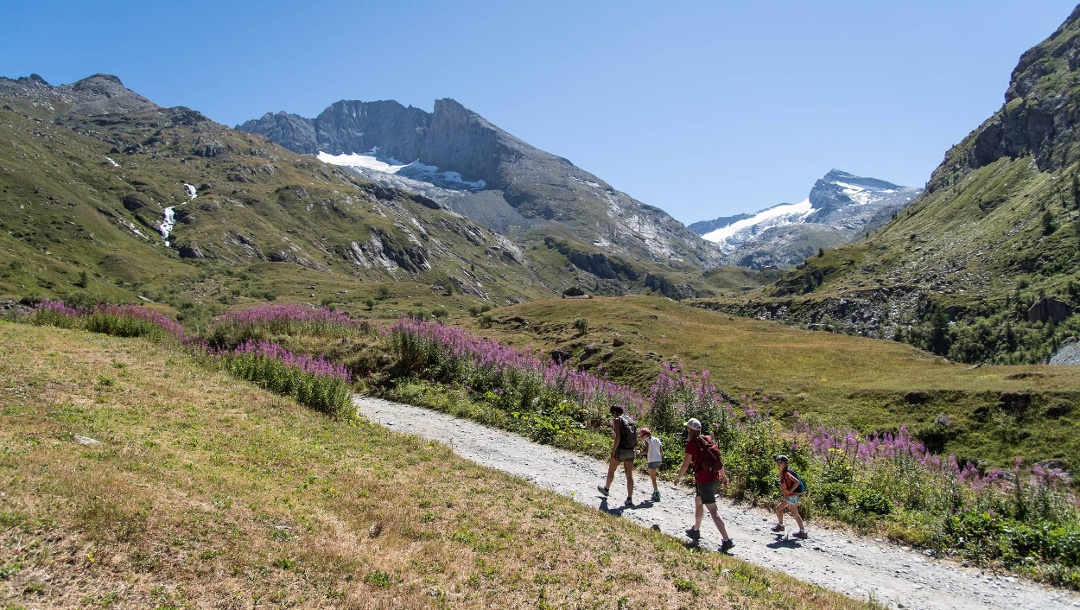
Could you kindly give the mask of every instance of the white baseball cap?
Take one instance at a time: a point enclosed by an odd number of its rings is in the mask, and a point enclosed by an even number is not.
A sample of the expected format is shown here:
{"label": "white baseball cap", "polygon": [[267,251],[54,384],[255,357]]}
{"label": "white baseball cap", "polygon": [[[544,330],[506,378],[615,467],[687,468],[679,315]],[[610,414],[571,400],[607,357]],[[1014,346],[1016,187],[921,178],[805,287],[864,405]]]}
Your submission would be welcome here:
{"label": "white baseball cap", "polygon": [[702,425],[700,421],[696,418],[692,418],[685,422],[684,426],[692,430],[700,431],[702,429]]}

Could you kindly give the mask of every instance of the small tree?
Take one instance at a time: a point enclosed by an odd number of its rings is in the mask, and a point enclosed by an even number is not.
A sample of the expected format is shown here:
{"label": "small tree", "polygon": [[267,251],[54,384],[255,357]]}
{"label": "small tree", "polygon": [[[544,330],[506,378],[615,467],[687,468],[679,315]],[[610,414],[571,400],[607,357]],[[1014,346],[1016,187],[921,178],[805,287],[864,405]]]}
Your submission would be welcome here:
{"label": "small tree", "polygon": [[1050,210],[1046,210],[1043,214],[1041,219],[1042,227],[1042,234],[1045,236],[1052,234],[1057,228],[1053,215]]}
{"label": "small tree", "polygon": [[948,353],[951,341],[950,340],[948,323],[950,322],[947,315],[941,308],[936,308],[930,319],[930,331],[927,340],[927,348],[932,352],[939,355],[944,355]]}

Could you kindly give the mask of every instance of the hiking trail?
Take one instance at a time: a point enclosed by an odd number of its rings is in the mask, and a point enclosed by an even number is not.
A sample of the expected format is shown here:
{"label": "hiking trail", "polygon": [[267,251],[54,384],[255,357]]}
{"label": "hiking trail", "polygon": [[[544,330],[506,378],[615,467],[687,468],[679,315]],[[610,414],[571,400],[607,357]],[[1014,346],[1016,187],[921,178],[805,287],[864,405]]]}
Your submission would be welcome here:
{"label": "hiking trail", "polygon": [[[959,565],[876,539],[862,537],[844,529],[828,529],[808,521],[809,539],[781,538],[769,530],[776,522],[773,511],[732,504],[727,498],[718,500],[719,511],[736,546],[729,552],[732,556],[856,598],[872,599],[891,608],[966,610],[996,608],[1043,610],[1080,608],[1080,594],[1044,586],[1011,576]],[[659,530],[686,542],[684,530],[693,524],[693,489],[660,482],[661,502],[648,502],[652,489],[647,475],[635,471],[635,505],[624,509],[625,478],[620,467],[612,484],[610,498],[604,498],[596,489],[607,474],[605,462],[532,442],[518,435],[434,411],[369,397],[356,396],[353,400],[362,415],[389,428],[450,444],[456,454],[475,462],[520,477],[535,485],[571,497],[578,502]],[[706,514],[702,526],[701,548],[717,551],[721,538]],[[796,530],[790,515],[785,520],[788,535]],[[682,453],[681,447],[664,447],[664,451]]]}

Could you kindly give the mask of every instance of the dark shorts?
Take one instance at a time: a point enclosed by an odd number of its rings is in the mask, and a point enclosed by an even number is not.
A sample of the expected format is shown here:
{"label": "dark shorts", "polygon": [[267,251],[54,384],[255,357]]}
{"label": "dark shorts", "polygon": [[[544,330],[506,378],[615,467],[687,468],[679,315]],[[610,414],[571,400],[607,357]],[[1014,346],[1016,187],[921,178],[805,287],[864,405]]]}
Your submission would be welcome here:
{"label": "dark shorts", "polygon": [[616,448],[616,461],[623,462],[628,460],[633,461],[635,458],[635,449],[630,449]]}
{"label": "dark shorts", "polygon": [[705,483],[700,483],[696,485],[696,495],[701,498],[703,504],[715,504],[716,500],[716,492],[720,484],[720,480],[716,480]]}

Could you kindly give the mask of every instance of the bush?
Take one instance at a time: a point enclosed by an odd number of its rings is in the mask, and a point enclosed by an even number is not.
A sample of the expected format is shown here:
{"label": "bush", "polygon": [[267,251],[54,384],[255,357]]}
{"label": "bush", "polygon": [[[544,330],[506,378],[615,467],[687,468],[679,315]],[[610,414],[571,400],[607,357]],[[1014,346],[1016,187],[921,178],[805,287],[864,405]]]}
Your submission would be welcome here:
{"label": "bush", "polygon": [[892,508],[891,502],[882,494],[874,490],[862,488],[854,490],[851,494],[851,504],[855,511],[863,513],[878,515],[885,515],[890,513]]}

